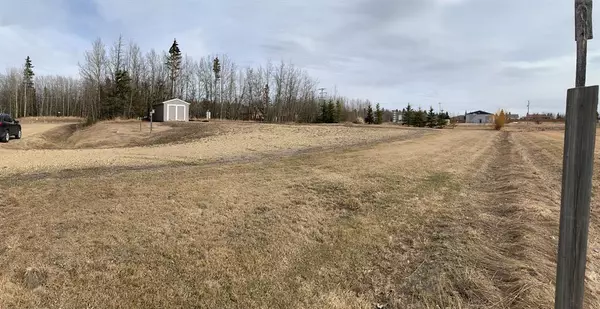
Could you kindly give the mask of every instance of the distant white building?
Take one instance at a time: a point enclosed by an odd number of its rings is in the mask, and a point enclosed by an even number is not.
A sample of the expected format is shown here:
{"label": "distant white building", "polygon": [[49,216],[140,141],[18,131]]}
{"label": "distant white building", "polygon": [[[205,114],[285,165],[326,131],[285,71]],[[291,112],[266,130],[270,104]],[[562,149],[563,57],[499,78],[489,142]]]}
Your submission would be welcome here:
{"label": "distant white building", "polygon": [[401,112],[397,110],[396,109],[393,113],[393,120],[391,120],[395,123],[399,123],[402,122],[402,112]]}
{"label": "distant white building", "polygon": [[494,115],[491,113],[479,110],[478,111],[467,113],[465,119],[466,123],[479,123],[483,124],[492,123]]}

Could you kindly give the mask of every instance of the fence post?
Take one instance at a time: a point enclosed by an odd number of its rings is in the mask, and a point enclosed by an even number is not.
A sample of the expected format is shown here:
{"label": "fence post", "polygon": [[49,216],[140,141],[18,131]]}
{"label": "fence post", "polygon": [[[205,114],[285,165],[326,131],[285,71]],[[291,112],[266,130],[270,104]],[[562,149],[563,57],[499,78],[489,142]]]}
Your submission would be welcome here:
{"label": "fence post", "polygon": [[583,309],[583,302],[589,219],[596,132],[596,114],[598,103],[598,86],[570,88],[567,94],[566,122],[565,129],[563,166],[559,237],[555,299],[555,309]]}

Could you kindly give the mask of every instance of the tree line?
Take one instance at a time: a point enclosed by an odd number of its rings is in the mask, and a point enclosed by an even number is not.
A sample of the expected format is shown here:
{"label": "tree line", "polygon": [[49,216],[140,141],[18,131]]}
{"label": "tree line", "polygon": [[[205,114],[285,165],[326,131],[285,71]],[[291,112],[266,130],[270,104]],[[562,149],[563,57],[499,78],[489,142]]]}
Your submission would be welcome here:
{"label": "tree line", "polygon": [[439,111],[437,114],[431,106],[428,112],[419,108],[415,110],[409,102],[406,108],[403,108],[401,112],[399,112],[402,117],[402,124],[409,126],[421,127],[440,128],[446,126],[450,117],[448,112]]}
{"label": "tree line", "polygon": [[[346,98],[337,94],[324,99],[317,96],[318,80],[308,75],[306,71],[290,63],[281,62],[276,64],[269,62],[253,67],[241,67],[226,55],[206,55],[195,60],[183,53],[175,39],[167,51],[158,52],[152,49],[144,54],[136,43],[119,37],[113,44],[107,45],[100,39],[96,39],[89,50],[85,51],[83,60],[79,65],[79,76],[35,76],[33,59],[26,57],[24,65],[20,68],[8,69],[5,74],[0,74],[0,112],[11,113],[14,117],[35,116],[70,116],[85,117],[94,121],[119,117],[132,118],[146,116],[153,105],[172,98],[180,98],[190,103],[191,118],[203,118],[208,110],[214,118],[279,122],[334,122],[353,121],[358,118],[367,118],[371,103],[367,100]],[[381,110],[380,122],[391,120],[391,111]]]}

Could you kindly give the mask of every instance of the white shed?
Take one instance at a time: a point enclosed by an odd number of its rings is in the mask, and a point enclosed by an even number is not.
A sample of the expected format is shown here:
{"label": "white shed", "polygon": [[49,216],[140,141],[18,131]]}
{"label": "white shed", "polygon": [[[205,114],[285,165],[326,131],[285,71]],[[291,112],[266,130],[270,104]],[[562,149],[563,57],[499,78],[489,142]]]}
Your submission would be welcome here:
{"label": "white shed", "polygon": [[466,123],[479,123],[484,124],[493,122],[493,115],[494,114],[479,110],[477,111],[466,114]]}
{"label": "white shed", "polygon": [[154,105],[153,108],[156,111],[153,115],[153,121],[161,122],[172,121],[189,121],[189,109],[190,103],[184,101],[176,98]]}

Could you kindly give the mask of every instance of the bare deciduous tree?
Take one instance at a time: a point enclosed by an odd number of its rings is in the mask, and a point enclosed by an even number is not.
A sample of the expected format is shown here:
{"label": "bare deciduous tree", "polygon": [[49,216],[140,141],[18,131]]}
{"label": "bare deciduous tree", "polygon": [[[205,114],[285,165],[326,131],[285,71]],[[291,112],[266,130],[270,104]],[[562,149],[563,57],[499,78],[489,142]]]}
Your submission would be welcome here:
{"label": "bare deciduous tree", "polygon": [[[246,120],[315,122],[320,114],[317,93],[318,81],[303,70],[290,63],[281,62],[275,66],[269,61],[265,64],[252,67],[240,67],[226,55],[219,55],[219,83],[215,83],[214,60],[216,55],[207,55],[194,59],[188,55],[177,59],[178,46],[170,48],[173,53],[150,51],[143,55],[138,45],[131,41],[125,45],[123,37],[119,37],[108,53],[101,39],[94,40],[90,50],[85,52],[83,62],[79,64],[80,78],[53,76],[37,76],[31,95],[29,91],[25,100],[23,89],[23,73],[18,69],[7,70],[5,74],[0,74],[0,112],[9,112],[19,116],[24,112],[31,115],[30,109],[24,107],[25,101],[29,102],[35,115],[67,115],[88,117],[92,120],[108,118],[103,108],[114,94],[117,76],[129,76],[128,89],[119,99],[117,103],[113,100],[110,104],[119,104],[116,108],[123,117],[136,117],[146,115],[151,106],[174,96],[180,97],[191,103],[191,117],[203,117],[209,109],[213,115],[228,119]],[[334,99],[343,103],[344,119],[353,120],[357,117],[364,117],[364,110],[367,105],[365,100],[350,100],[334,94]],[[219,102],[214,101],[220,92]],[[128,73],[119,75],[120,70]]]}

